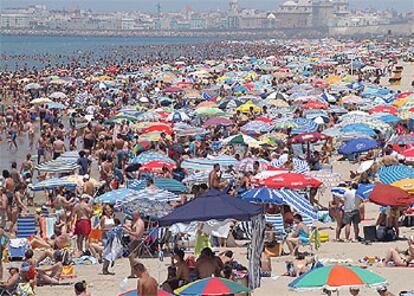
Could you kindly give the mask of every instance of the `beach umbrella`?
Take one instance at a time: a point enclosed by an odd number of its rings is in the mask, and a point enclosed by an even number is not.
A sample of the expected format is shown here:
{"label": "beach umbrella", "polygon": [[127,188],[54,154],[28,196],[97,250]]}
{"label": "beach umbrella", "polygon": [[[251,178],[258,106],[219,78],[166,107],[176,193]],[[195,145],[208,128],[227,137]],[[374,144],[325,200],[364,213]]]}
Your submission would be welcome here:
{"label": "beach umbrella", "polygon": [[376,136],[376,132],[366,124],[362,123],[355,123],[353,124],[349,124],[341,128],[341,132],[344,133],[348,133],[353,132],[366,134],[372,136]]}
{"label": "beach umbrella", "polygon": [[145,134],[155,132],[166,133],[164,134],[170,135],[174,133],[174,130],[169,126],[162,124],[156,124],[158,125],[153,125],[149,127],[142,130],[141,133],[141,134]]}
{"label": "beach umbrella", "polygon": [[382,167],[379,170],[378,175],[381,183],[386,184],[391,184],[397,181],[404,179],[410,179],[414,178],[414,169],[410,167],[403,165],[394,165],[390,166]]}
{"label": "beach umbrella", "polygon": [[143,152],[151,148],[151,142],[149,141],[139,141],[134,147],[132,151],[135,156],[138,152],[139,153]]}
{"label": "beach umbrella", "polygon": [[[118,295],[119,296],[138,296],[138,292],[136,289],[134,290],[127,291]],[[155,296],[173,296],[173,294],[171,294],[163,290],[158,289],[157,295]]]}
{"label": "beach umbrella", "polygon": [[387,184],[377,183],[373,189],[371,194],[369,196],[369,200],[372,202],[382,206],[411,206],[414,202],[414,196],[410,194],[406,191],[397,187]]}
{"label": "beach umbrella", "polygon": [[[154,186],[164,190],[166,190],[170,192],[179,194],[188,192],[188,188],[185,186],[180,182],[175,179],[169,178],[155,178],[153,180],[154,182]],[[128,184],[128,188],[136,190],[141,190],[147,187],[146,182],[146,180],[134,180]]]}
{"label": "beach umbrella", "polygon": [[220,109],[215,107],[203,107],[195,110],[195,114],[199,116],[210,116],[212,117],[217,116],[221,116],[226,115],[226,113]]}
{"label": "beach umbrella", "polygon": [[327,110],[328,108],[329,107],[325,104],[320,102],[310,102],[305,104],[300,108],[305,109],[323,109]]}
{"label": "beach umbrella", "polygon": [[170,170],[176,167],[177,166],[173,163],[160,161],[151,161],[149,162],[144,164],[138,169],[141,171],[154,172],[158,172],[162,171],[163,168],[166,167]]}
{"label": "beach umbrella", "polygon": [[185,121],[190,120],[190,117],[185,113],[181,111],[175,111],[167,116],[167,120],[170,121],[176,122],[177,121]]}
{"label": "beach umbrella", "polygon": [[351,140],[342,145],[337,151],[341,154],[347,154],[360,153],[368,151],[374,149],[378,147],[378,143],[374,140],[372,140],[365,138],[361,138],[357,139]]}
{"label": "beach umbrella", "polygon": [[295,123],[292,119],[286,118],[282,118],[280,119],[276,119],[273,127],[275,128],[273,129],[284,129],[295,128],[299,128],[299,124]]}
{"label": "beach umbrella", "polygon": [[223,140],[222,143],[225,145],[234,145],[238,144],[243,145],[241,144],[246,144],[250,145],[258,142],[257,140],[247,135],[240,134],[238,135],[231,136]]}
{"label": "beach umbrella", "polygon": [[[309,172],[310,170],[309,163],[308,165],[307,161],[296,158],[293,158],[292,161],[294,166],[293,171],[297,173],[302,173]],[[271,165],[275,167],[281,168],[286,163],[288,159],[286,158],[279,158],[279,159],[271,161]]]}
{"label": "beach umbrella", "polygon": [[131,160],[130,163],[137,163],[144,164],[153,161],[169,162],[175,164],[175,161],[168,157],[167,155],[159,153],[160,152],[151,151],[147,151],[140,154]]}
{"label": "beach umbrella", "polygon": [[300,134],[304,133],[313,132],[317,131],[318,127],[318,124],[311,120],[303,118],[296,118],[292,119],[293,122],[299,126],[297,128],[293,128],[291,133],[294,134]]}
{"label": "beach umbrella", "polygon": [[190,128],[179,129],[181,128],[176,128],[174,129],[177,135],[177,136],[181,137],[190,136],[201,136],[206,134],[207,132],[204,128],[196,127],[188,127]]}
{"label": "beach umbrella", "polygon": [[249,134],[255,135],[259,134],[263,134],[268,132],[273,128],[271,124],[261,121],[255,120],[249,122],[240,128],[241,131],[246,133]]}
{"label": "beach umbrella", "polygon": [[135,190],[127,188],[120,188],[122,189],[118,189],[107,192],[95,198],[96,203],[97,202],[104,203],[114,203],[121,202],[127,199],[127,198],[131,198],[137,194],[138,192]]}
{"label": "beach umbrella", "polygon": [[233,122],[232,120],[221,117],[215,117],[207,120],[203,125],[204,128],[206,128],[218,126],[229,126],[233,124]]}
{"label": "beach umbrella", "polygon": [[402,179],[392,183],[391,185],[399,188],[405,191],[410,193],[414,193],[414,178],[410,178],[412,179]]}
{"label": "beach umbrella", "polygon": [[52,103],[53,101],[46,97],[40,97],[42,98],[37,98],[30,101],[31,104],[35,104],[42,105],[40,104]]}
{"label": "beach umbrella", "polygon": [[372,192],[375,185],[376,184],[358,184],[358,189],[357,187],[356,195],[365,200],[367,200]]}
{"label": "beach umbrella", "polygon": [[137,114],[136,121],[144,122],[147,121],[158,121],[162,119],[162,116],[159,114],[153,111],[147,111],[138,115]]}
{"label": "beach umbrella", "polygon": [[75,188],[77,187],[77,183],[75,180],[71,180],[66,178],[52,178],[54,179],[50,179],[42,181],[30,186],[31,191],[39,191],[55,189],[60,188]]}
{"label": "beach umbrella", "polygon": [[377,118],[380,120],[386,123],[395,123],[403,120],[402,118],[394,115],[389,114],[387,115],[383,115]]}
{"label": "beach umbrella", "polygon": [[252,290],[240,284],[230,280],[218,277],[208,277],[210,278],[201,279],[185,285],[175,290],[174,289],[174,294],[183,296],[185,295],[192,296],[196,295],[201,296],[232,295],[240,293],[248,293]]}
{"label": "beach umbrella", "polygon": [[65,109],[66,106],[64,104],[56,102],[49,102],[51,103],[46,103],[47,108],[50,109]]}
{"label": "beach umbrella", "polygon": [[41,85],[38,83],[30,83],[28,84],[24,87],[25,92],[26,91],[31,90],[36,90],[41,88]]}
{"label": "beach umbrella", "polygon": [[404,150],[399,153],[405,157],[407,161],[414,161],[414,147],[410,147],[410,148]]}
{"label": "beach umbrella", "polygon": [[389,141],[390,144],[397,145],[409,145],[413,143],[414,143],[414,136],[410,135],[402,135],[395,137]]}
{"label": "beach umbrella", "polygon": [[308,186],[313,187],[318,187],[322,185],[322,182],[314,178],[302,174],[289,172],[290,173],[279,174],[275,176],[271,177],[260,182],[261,185],[271,188],[283,188],[296,189],[308,187]]}
{"label": "beach umbrella", "polygon": [[217,163],[221,166],[223,167],[227,167],[231,165],[233,166],[237,164],[238,162],[235,158],[227,155],[220,155],[215,157],[206,159],[204,158],[192,158],[186,159],[182,162],[181,166],[186,169],[193,170],[212,170],[213,166]]}
{"label": "beach umbrella", "polygon": [[289,144],[308,143],[314,143],[316,142],[328,140],[330,137],[318,132],[309,132],[311,133],[307,133],[299,134],[288,139],[287,143]]}
{"label": "beach umbrella", "polygon": [[294,290],[301,291],[320,289],[334,290],[338,290],[342,288],[348,288],[353,287],[357,288],[362,287],[368,287],[373,288],[387,285],[387,281],[380,276],[366,269],[349,265],[337,265],[325,266],[313,269],[297,278],[288,285],[289,288]]}
{"label": "beach umbrella", "polygon": [[45,162],[44,162],[35,166],[36,170],[37,170],[44,173],[71,173],[77,169],[79,168],[79,166],[76,162],[76,160],[70,160],[54,159],[56,160],[52,160]]}
{"label": "beach umbrella", "polygon": [[137,121],[136,117],[129,115],[124,114],[120,114],[110,118],[104,122],[104,124],[119,123],[126,121],[130,122],[134,122]]}
{"label": "beach umbrella", "polygon": [[239,195],[240,198],[247,201],[258,203],[269,203],[278,205],[282,205],[286,204],[301,214],[316,220],[317,218],[317,213],[309,201],[302,195],[295,191],[281,189],[281,190],[264,187],[251,189]]}
{"label": "beach umbrella", "polygon": [[250,108],[253,108],[253,112],[257,113],[261,111],[261,108],[252,102],[252,100],[249,100],[244,104],[238,107],[236,110],[242,112],[242,113],[246,113],[250,112]]}
{"label": "beach umbrella", "polygon": [[50,97],[48,98],[57,99],[63,99],[67,98],[67,95],[65,93],[61,92],[57,91],[59,92],[54,92],[48,96]]}
{"label": "beach umbrella", "polygon": [[370,114],[375,113],[388,113],[393,115],[397,115],[398,114],[398,110],[394,107],[390,106],[377,106],[372,108],[368,111]]}
{"label": "beach umbrella", "polygon": [[251,158],[244,158],[244,159],[240,161],[234,166],[236,170],[243,172],[254,171],[253,166],[256,161],[259,163],[259,170],[265,170],[269,168],[270,167],[270,163],[268,161],[261,158],[255,158],[249,157]]}

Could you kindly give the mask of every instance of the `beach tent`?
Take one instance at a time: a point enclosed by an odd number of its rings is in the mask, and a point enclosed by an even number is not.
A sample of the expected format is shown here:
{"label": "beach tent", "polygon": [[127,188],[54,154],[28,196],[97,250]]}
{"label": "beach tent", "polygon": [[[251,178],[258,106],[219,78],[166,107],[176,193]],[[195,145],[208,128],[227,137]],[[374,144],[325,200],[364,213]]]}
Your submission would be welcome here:
{"label": "beach tent", "polygon": [[262,207],[230,196],[218,190],[212,189],[180,207],[176,208],[168,215],[159,220],[160,226],[169,226],[178,223],[189,223],[195,221],[222,220],[229,219],[233,219],[241,221],[252,221],[253,232],[249,257],[249,283],[251,290],[260,286],[260,277],[259,270],[261,253],[263,249],[264,237],[264,218],[262,212]]}

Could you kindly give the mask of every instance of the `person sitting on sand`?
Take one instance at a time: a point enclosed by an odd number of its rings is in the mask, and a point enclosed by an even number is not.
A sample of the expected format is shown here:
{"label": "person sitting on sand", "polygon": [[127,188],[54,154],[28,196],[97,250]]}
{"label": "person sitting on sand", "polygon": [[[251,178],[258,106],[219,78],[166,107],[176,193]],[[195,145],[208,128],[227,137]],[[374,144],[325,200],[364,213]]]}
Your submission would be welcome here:
{"label": "person sitting on sand", "polygon": [[284,276],[297,277],[311,270],[311,265],[315,263],[315,257],[307,258],[302,254],[300,253],[292,260],[286,261],[286,264],[287,272],[282,275]]}
{"label": "person sitting on sand", "polygon": [[[172,293],[174,290],[180,287],[185,284],[190,282],[190,271],[185,260],[184,259],[184,251],[180,250],[176,250],[173,258],[173,264],[172,266],[175,270],[174,275],[175,273],[175,276],[168,279],[163,285],[163,290],[165,290]],[[174,262],[175,259],[176,262]]]}
{"label": "person sitting on sand", "polygon": [[156,280],[152,277],[150,275],[145,267],[142,263],[138,263],[133,266],[134,275],[138,278],[137,289],[138,295],[143,296],[156,296],[158,293],[158,284]]}
{"label": "person sitting on sand", "polygon": [[53,255],[53,258],[55,262],[53,265],[49,266],[44,266],[37,268],[38,279],[37,277],[38,286],[39,285],[55,285],[59,284],[59,282],[63,269],[63,253],[60,251],[55,251]]}
{"label": "person sitting on sand", "polygon": [[410,238],[407,242],[408,244],[408,249],[404,251],[400,250],[397,248],[390,248],[387,253],[385,258],[382,263],[381,266],[386,266],[390,263],[392,263],[396,266],[409,266],[410,262],[414,259],[414,238]]}
{"label": "person sitting on sand", "polygon": [[[201,255],[199,257],[196,262],[196,271],[200,279],[209,277],[213,275],[216,276],[220,276],[220,273],[222,268],[222,264],[221,260],[216,260],[215,256],[213,252],[210,248],[206,247],[201,251]],[[221,267],[220,265],[221,262]]]}
{"label": "person sitting on sand", "polygon": [[296,228],[294,232],[290,233],[286,239],[286,243],[289,249],[291,255],[293,255],[295,250],[300,244],[304,244],[308,243],[310,239],[310,235],[308,227],[304,224],[302,216],[300,214],[296,214],[294,215],[294,219],[296,226]]}
{"label": "person sitting on sand", "polygon": [[388,291],[387,287],[383,286],[384,287],[380,287],[377,289],[377,293],[381,296],[395,296],[394,294]]}

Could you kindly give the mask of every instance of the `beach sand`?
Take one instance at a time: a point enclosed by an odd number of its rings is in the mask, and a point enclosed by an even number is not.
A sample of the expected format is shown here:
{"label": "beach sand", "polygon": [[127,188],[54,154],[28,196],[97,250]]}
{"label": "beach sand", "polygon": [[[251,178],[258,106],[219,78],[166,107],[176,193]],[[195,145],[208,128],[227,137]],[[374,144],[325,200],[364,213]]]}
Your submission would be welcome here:
{"label": "beach sand", "polygon": [[[116,276],[107,276],[99,275],[102,266],[94,265],[75,266],[77,277],[63,282],[74,282],[85,280],[89,286],[88,290],[95,296],[114,296],[121,293],[120,285],[122,281],[129,273],[129,264],[127,259],[121,259],[115,262],[114,272]],[[390,247],[398,247],[406,249],[407,242],[403,241],[384,243],[374,243],[370,246],[359,243],[337,243],[332,241],[323,244],[317,252],[318,258],[345,259],[350,258],[356,265],[358,260],[366,256],[373,256],[384,257]],[[414,268],[379,268],[375,266],[369,266],[368,269],[386,278],[390,282],[389,290],[397,295],[399,291],[414,289]],[[294,278],[281,277],[275,280],[268,278],[262,280],[262,286],[252,293],[257,296],[278,295],[322,295],[320,290],[300,293],[288,290],[288,285]],[[166,257],[163,263],[156,259],[141,259],[152,275],[161,282],[165,280],[167,275],[167,269],[170,259]],[[36,288],[37,295],[43,296],[54,295],[65,296],[74,295],[73,286],[45,286]],[[414,64],[404,64],[404,69],[402,81],[400,86],[393,86],[389,88],[404,91],[410,90],[414,74]],[[346,162],[340,162],[332,161],[334,172],[340,173],[344,179],[348,178],[349,170],[357,167]],[[368,221],[363,221],[362,226],[374,224],[378,213],[378,206],[368,203],[366,207],[366,217]],[[288,257],[272,258],[273,275],[279,275],[285,272],[285,261]],[[237,260],[247,266],[246,253],[246,248],[233,248]],[[414,236],[414,228],[401,227],[401,236],[405,237]],[[329,190],[325,189],[320,199],[321,204],[327,205],[330,198]],[[374,289],[363,289],[360,295],[378,295]],[[127,286],[128,290],[136,288],[136,280],[130,279]],[[334,229],[322,230],[328,231],[331,241],[335,236]],[[340,295],[349,295],[349,291],[343,290]],[[334,226],[333,224],[329,225],[317,224],[321,227]],[[382,84],[387,86],[387,80],[383,79]]]}

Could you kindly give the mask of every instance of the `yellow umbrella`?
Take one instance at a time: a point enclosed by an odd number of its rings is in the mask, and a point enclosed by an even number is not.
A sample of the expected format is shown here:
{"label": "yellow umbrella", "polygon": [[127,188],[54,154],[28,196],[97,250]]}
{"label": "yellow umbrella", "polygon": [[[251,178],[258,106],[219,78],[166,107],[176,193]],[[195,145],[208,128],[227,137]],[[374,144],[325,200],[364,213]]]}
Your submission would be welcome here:
{"label": "yellow umbrella", "polygon": [[341,78],[339,76],[335,75],[332,75],[328,77],[325,79],[325,83],[326,82],[330,84],[334,84],[337,83],[341,81]]}
{"label": "yellow umbrella", "polygon": [[63,85],[67,83],[67,81],[60,79],[56,79],[58,80],[53,80],[49,82],[50,84]]}
{"label": "yellow umbrella", "polygon": [[251,107],[252,107],[254,112],[260,112],[261,110],[261,108],[253,103],[250,99],[249,101],[248,101],[244,104],[238,107],[236,110],[244,113],[248,113],[249,112]]}
{"label": "yellow umbrella", "polygon": [[113,80],[113,78],[109,76],[105,75],[103,75],[96,78],[101,81],[109,80]]}
{"label": "yellow umbrella", "polygon": [[392,105],[398,108],[402,108],[405,104],[412,102],[414,102],[414,98],[405,98],[397,100],[396,100],[392,102]]}
{"label": "yellow umbrella", "polygon": [[397,181],[391,184],[391,185],[399,188],[403,190],[408,192],[409,193],[414,193],[414,179],[404,179]]}
{"label": "yellow umbrella", "polygon": [[267,103],[273,106],[278,107],[289,107],[289,104],[285,101],[281,99],[273,99],[267,102]]}

